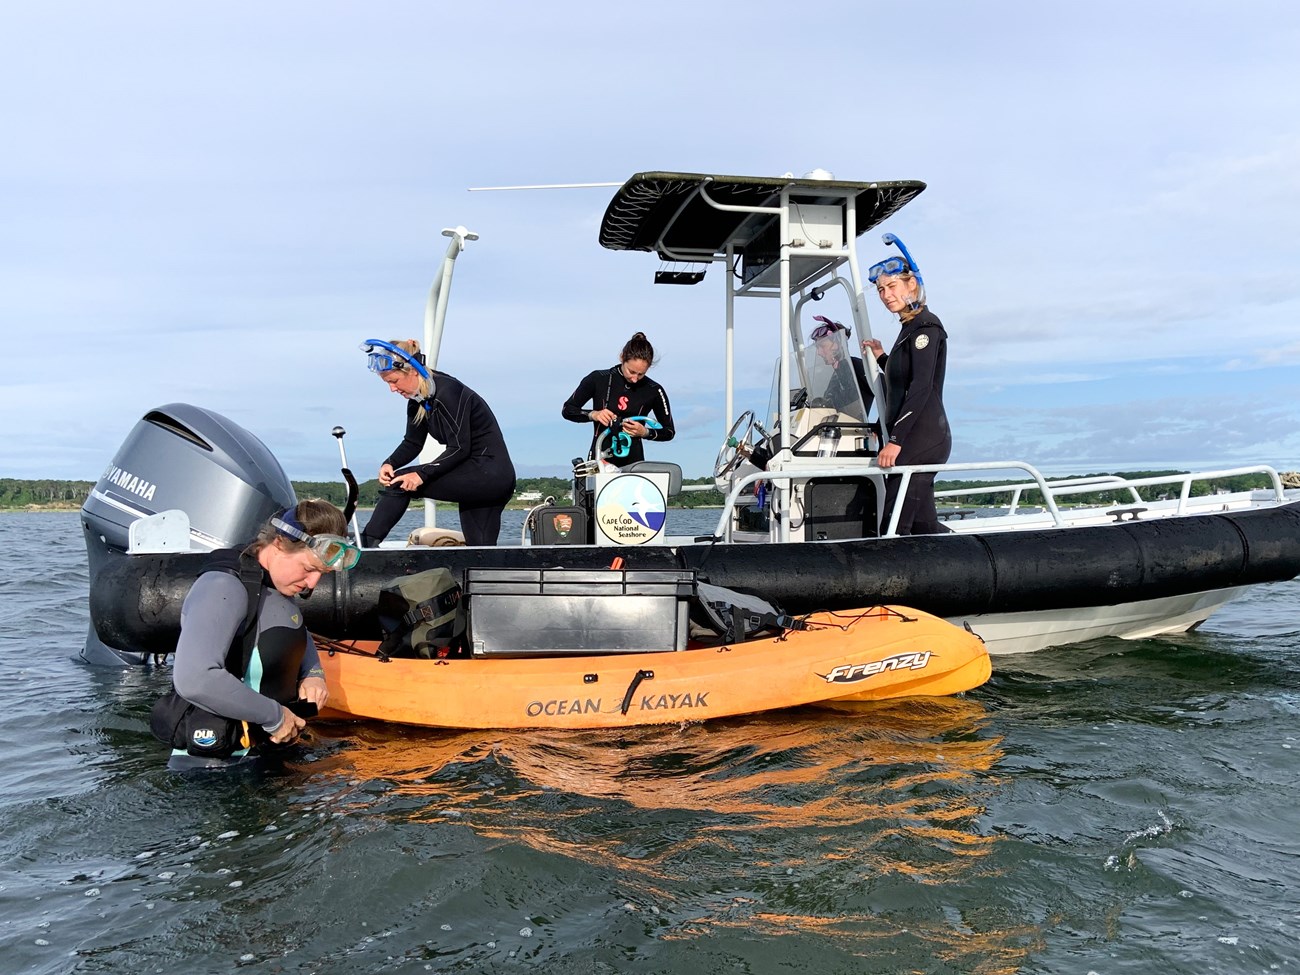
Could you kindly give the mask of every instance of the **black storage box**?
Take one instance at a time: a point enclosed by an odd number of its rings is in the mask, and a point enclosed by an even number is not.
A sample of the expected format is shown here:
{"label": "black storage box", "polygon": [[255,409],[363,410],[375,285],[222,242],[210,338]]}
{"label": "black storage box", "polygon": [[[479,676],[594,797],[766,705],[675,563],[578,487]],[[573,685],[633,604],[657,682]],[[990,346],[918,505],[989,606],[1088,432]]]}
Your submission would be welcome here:
{"label": "black storage box", "polygon": [[873,537],[877,536],[876,492],[873,484],[868,480],[860,478],[820,478],[807,481],[805,500],[804,538],[808,541]]}
{"label": "black storage box", "polygon": [[533,545],[585,544],[591,542],[587,510],[578,506],[556,506],[552,505],[535,510],[531,516],[531,541]]}
{"label": "black storage box", "polygon": [[690,600],[696,591],[694,570],[526,569],[469,568],[466,573],[465,593],[468,601],[471,649],[475,657],[654,652],[686,649]]}

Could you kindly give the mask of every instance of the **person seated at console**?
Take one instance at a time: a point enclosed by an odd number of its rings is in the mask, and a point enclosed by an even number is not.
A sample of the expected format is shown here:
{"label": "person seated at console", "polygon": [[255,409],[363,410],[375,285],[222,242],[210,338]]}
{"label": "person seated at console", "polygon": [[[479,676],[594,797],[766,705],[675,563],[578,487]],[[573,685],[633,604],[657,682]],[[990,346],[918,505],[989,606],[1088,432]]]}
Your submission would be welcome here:
{"label": "person seated at console", "polygon": [[818,357],[831,374],[823,379],[821,402],[859,421],[864,420],[873,400],[863,361],[860,357],[851,355],[847,341],[851,334],[851,329],[824,316],[814,316],[814,320],[821,323],[809,333]]}

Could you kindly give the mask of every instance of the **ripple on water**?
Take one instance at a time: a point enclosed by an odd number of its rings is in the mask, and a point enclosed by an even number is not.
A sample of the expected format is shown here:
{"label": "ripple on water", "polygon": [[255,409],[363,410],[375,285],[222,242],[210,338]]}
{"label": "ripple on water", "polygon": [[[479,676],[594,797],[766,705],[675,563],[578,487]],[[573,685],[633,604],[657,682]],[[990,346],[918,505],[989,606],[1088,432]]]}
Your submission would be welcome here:
{"label": "ripple on water", "polygon": [[[316,725],[314,744],[284,767],[211,775],[171,775],[147,729],[148,707],[167,685],[167,671],[97,671],[72,662],[85,631],[84,558],[76,515],[0,518],[0,646],[11,676],[0,689],[0,954],[7,970],[36,972],[211,971],[570,971],[642,973],[715,971],[920,971],[935,973],[1177,971],[1232,974],[1294,965],[1294,911],[1277,910],[1300,885],[1300,844],[1287,816],[1300,772],[1295,613],[1300,583],[1262,588],[1227,608],[1199,632],[1165,640],[1111,641],[999,661],[993,681],[968,697],[609,733],[445,733],[364,725]],[[37,557],[51,579],[30,570]]]}

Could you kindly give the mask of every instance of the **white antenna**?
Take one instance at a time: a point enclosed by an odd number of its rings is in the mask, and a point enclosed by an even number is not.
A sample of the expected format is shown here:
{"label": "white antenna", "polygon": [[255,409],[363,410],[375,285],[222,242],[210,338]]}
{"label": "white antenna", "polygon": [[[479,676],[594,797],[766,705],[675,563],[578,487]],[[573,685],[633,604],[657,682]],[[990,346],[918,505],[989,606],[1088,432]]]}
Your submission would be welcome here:
{"label": "white antenna", "polygon": [[482,191],[504,191],[527,190],[581,188],[611,187],[622,186],[623,182],[591,182],[589,183],[547,184],[503,186],[473,187],[468,188],[469,192]]}

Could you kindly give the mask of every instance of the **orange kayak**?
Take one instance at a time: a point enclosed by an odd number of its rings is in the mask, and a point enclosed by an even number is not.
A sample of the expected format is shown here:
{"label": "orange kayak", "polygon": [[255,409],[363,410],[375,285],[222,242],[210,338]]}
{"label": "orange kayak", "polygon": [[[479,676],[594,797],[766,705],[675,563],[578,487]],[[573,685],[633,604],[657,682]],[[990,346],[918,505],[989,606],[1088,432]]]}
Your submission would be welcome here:
{"label": "orange kayak", "polygon": [[645,653],[440,659],[380,658],[374,641],[343,644],[317,638],[330,695],[325,717],[361,718],[421,726],[466,729],[553,728],[606,728],[705,720],[824,702],[860,702],[902,697],[953,695],[982,685],[992,673],[989,658],[980,637],[930,614],[902,607],[875,607],[852,612],[816,613],[803,618],[808,628],[791,630],[778,637],[720,646],[689,645],[685,650]]}

